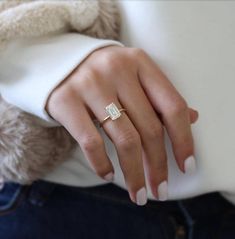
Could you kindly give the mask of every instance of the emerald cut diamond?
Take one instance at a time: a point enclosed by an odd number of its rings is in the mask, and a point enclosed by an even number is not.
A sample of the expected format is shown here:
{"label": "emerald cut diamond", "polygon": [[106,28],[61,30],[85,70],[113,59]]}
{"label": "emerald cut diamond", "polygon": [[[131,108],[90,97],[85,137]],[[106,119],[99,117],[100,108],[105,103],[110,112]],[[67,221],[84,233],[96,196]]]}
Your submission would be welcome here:
{"label": "emerald cut diamond", "polygon": [[120,117],[121,115],[120,111],[119,110],[115,104],[113,103],[109,104],[109,105],[105,107],[105,109],[107,113],[110,117],[113,121],[114,120]]}

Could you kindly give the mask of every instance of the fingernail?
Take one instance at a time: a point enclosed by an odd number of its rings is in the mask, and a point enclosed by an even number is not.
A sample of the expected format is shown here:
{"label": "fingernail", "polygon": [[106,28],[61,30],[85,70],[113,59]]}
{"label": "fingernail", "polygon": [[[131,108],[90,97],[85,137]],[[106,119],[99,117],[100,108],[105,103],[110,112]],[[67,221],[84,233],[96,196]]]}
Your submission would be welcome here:
{"label": "fingernail", "polygon": [[107,181],[113,181],[114,177],[114,173],[112,172],[109,173],[104,176],[104,179]]}
{"label": "fingernail", "polygon": [[160,201],[164,201],[168,199],[168,185],[166,180],[164,181],[163,182],[159,184],[158,189],[158,198]]}
{"label": "fingernail", "polygon": [[143,187],[137,192],[136,197],[136,201],[137,205],[141,206],[146,204],[147,202],[147,194],[146,189],[147,188]]}
{"label": "fingernail", "polygon": [[184,167],[185,173],[190,174],[194,173],[196,169],[196,162],[194,156],[191,156],[187,158],[184,163]]}

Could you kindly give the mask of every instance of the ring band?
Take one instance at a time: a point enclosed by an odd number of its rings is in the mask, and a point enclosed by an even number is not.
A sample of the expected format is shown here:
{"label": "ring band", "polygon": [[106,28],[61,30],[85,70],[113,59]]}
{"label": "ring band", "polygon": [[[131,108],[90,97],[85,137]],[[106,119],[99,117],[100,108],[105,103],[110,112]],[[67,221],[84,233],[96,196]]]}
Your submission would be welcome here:
{"label": "ring band", "polygon": [[116,105],[112,102],[112,103],[105,107],[105,110],[108,115],[108,116],[103,119],[102,122],[99,123],[99,125],[101,128],[103,124],[109,119],[115,120],[121,116],[121,112],[124,111],[126,111],[126,109],[122,108],[118,109]]}

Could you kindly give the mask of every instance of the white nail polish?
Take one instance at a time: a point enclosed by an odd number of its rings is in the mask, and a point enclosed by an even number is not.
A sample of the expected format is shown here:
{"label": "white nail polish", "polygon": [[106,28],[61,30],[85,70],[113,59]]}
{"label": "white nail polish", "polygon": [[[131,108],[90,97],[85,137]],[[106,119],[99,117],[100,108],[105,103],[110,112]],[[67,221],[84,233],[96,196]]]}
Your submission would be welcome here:
{"label": "white nail polish", "polygon": [[113,172],[112,172],[108,173],[108,174],[104,176],[104,179],[107,181],[111,181],[109,182],[113,181],[114,176]]}
{"label": "white nail polish", "polygon": [[143,187],[137,192],[136,197],[136,201],[137,205],[140,205],[141,206],[146,204],[147,202],[147,194],[146,189],[147,188]]}
{"label": "white nail polish", "polygon": [[163,182],[159,184],[158,189],[158,198],[160,201],[164,201],[168,199],[168,185],[166,180],[164,181]]}
{"label": "white nail polish", "polygon": [[196,162],[194,156],[191,156],[187,158],[184,163],[184,167],[185,173],[190,174],[194,173],[196,169]]}

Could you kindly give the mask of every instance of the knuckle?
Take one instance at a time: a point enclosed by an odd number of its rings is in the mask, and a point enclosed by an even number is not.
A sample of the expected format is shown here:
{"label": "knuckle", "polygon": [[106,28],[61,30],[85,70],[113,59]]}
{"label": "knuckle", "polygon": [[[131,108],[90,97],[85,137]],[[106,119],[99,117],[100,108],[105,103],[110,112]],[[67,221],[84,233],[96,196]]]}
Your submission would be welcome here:
{"label": "knuckle", "polygon": [[65,88],[61,87],[59,88],[54,90],[51,95],[50,98],[50,104],[53,105],[57,105],[62,103],[66,101],[70,96],[70,92],[68,88]]}
{"label": "knuckle", "polygon": [[141,58],[146,56],[146,54],[144,50],[140,48],[130,48],[130,50],[129,50],[131,55],[136,59],[137,58]]}
{"label": "knuckle", "polygon": [[85,67],[82,70],[82,75],[81,73],[82,78],[86,79],[87,81],[91,81],[93,82],[96,77],[97,77],[98,73],[97,69],[93,66],[90,65]]}
{"label": "knuckle", "polygon": [[138,133],[134,131],[127,131],[118,137],[117,141],[117,145],[118,147],[123,149],[124,150],[130,150],[134,148],[139,146],[141,143],[140,137]]}
{"label": "knuckle", "polygon": [[85,151],[94,152],[98,149],[103,146],[103,142],[101,138],[98,136],[93,136],[87,135],[85,136],[81,139],[80,146],[81,144],[81,146]]}
{"label": "knuckle", "polygon": [[157,123],[151,123],[153,124],[148,124],[148,127],[146,128],[145,135],[147,139],[152,140],[156,139],[157,138],[163,138],[164,136],[164,130],[162,125]]}
{"label": "knuckle", "polygon": [[112,77],[115,72],[121,73],[119,72],[125,72],[125,69],[135,69],[136,65],[136,55],[138,55],[138,57],[143,55],[145,53],[140,53],[144,51],[140,49],[139,50],[134,48],[127,48],[126,46],[125,50],[120,50],[119,52],[115,51],[103,51],[100,55],[98,65],[96,61],[94,65],[92,65],[101,76],[108,76],[112,75]]}
{"label": "knuckle", "polygon": [[105,52],[102,58],[101,59],[100,63],[101,63],[103,68],[109,71],[113,72],[115,70],[122,68],[125,63],[124,54],[122,52],[118,53],[110,52]]}
{"label": "knuckle", "polygon": [[98,86],[100,83],[99,81],[101,78],[99,73],[98,70],[93,67],[89,66],[91,67],[84,67],[80,73],[79,78],[76,85],[78,89],[81,89],[81,93],[82,92],[93,89],[93,88]]}
{"label": "knuckle", "polygon": [[67,103],[68,102],[70,101],[74,94],[73,90],[67,87],[62,87],[58,89],[55,89],[49,97],[46,106],[46,108],[51,115],[56,119],[58,120],[62,114],[60,113],[64,111],[62,109],[66,107]]}
{"label": "knuckle", "polygon": [[180,115],[186,112],[187,112],[188,108],[186,101],[182,98],[181,97],[176,99],[175,99],[173,103],[172,103],[170,108],[169,106],[169,111],[171,115]]}

